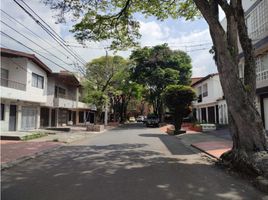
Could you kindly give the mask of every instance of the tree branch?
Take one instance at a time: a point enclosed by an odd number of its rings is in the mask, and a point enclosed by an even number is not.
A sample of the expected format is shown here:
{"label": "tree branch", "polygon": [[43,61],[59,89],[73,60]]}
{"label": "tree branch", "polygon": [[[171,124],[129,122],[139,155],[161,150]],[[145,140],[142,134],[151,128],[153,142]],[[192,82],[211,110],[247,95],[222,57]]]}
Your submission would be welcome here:
{"label": "tree branch", "polygon": [[216,1],[219,6],[220,4],[220,6],[226,15],[226,16],[232,13],[233,13],[233,9],[232,8],[228,2],[227,0],[214,0]]}

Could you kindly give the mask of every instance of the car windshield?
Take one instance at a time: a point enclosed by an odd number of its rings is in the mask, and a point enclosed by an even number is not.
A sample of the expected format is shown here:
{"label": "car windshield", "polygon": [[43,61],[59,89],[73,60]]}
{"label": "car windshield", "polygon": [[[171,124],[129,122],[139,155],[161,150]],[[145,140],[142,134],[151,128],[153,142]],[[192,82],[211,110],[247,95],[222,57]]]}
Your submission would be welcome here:
{"label": "car windshield", "polygon": [[155,116],[149,116],[148,119],[157,119],[157,117]]}

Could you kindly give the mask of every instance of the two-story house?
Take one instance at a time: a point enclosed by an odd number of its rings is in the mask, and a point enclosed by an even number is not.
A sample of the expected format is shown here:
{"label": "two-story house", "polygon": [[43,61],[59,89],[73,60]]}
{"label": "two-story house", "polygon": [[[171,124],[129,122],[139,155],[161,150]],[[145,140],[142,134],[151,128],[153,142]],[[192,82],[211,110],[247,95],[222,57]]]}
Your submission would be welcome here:
{"label": "two-story house", "polygon": [[[247,25],[249,37],[252,39],[253,46],[255,51],[256,67],[256,75],[257,73],[256,82],[256,105],[262,117],[264,124],[266,130],[268,130],[268,0],[260,0],[254,1],[248,0],[244,0],[243,5],[245,12],[246,25]],[[244,73],[244,62],[243,53],[240,47],[240,62],[239,66],[240,70],[240,77],[243,81]]]}
{"label": "two-story house", "polygon": [[41,105],[46,103],[47,99],[47,87],[48,75],[52,72],[45,64],[32,54],[1,48],[1,121],[1,131],[15,131],[35,129],[40,127],[40,109]]}
{"label": "two-story house", "polygon": [[70,125],[82,125],[86,122],[94,123],[94,107],[84,103],[81,100],[82,87],[79,78],[74,74],[66,71],[62,71],[58,73],[51,73],[48,77],[47,97],[47,101],[43,107],[41,107],[41,127],[48,127]]}
{"label": "two-story house", "polygon": [[195,116],[197,121],[201,123],[227,124],[228,122],[228,114],[226,102],[224,98],[224,96],[220,82],[218,74],[210,74],[193,82],[191,86],[195,89],[197,96],[197,100],[193,102],[193,112]]}
{"label": "two-story house", "polygon": [[9,49],[1,48],[1,104],[1,131],[21,131],[30,130],[47,127],[55,127],[69,125],[82,125],[86,122],[94,123],[94,114],[95,108],[81,101],[82,86],[80,81],[74,73],[63,71],[58,73],[54,73],[41,61],[35,55]]}

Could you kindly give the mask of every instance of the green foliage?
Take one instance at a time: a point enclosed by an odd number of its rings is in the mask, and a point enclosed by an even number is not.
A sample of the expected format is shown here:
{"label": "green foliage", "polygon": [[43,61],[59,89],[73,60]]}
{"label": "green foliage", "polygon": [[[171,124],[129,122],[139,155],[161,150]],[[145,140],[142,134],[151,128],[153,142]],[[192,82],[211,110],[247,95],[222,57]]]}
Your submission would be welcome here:
{"label": "green foliage", "polygon": [[195,92],[191,87],[182,85],[168,85],[162,94],[163,99],[165,104],[169,109],[173,113],[174,117],[175,133],[179,133],[181,128],[182,120],[185,117],[191,112],[190,107],[192,101],[194,100],[195,96]]}
{"label": "green foliage", "polygon": [[171,84],[189,84],[190,80],[191,72],[191,60],[189,56],[184,52],[180,51],[172,51],[166,44],[162,44],[151,48],[146,47],[138,49],[132,52],[130,58],[133,63],[133,67],[131,75],[131,79],[144,86],[148,91],[146,97],[147,100],[153,105],[155,110],[155,114],[162,115],[162,107],[161,94],[166,87]]}
{"label": "green foliage", "polygon": [[177,109],[181,109],[180,110],[190,106],[195,97],[195,92],[191,87],[182,85],[169,85],[164,91],[162,95],[165,103],[167,107],[171,110]]}
{"label": "green foliage", "polygon": [[75,35],[76,39],[82,42],[86,40],[93,41],[98,41],[111,39],[112,43],[111,47],[114,49],[124,49],[138,45],[138,40],[140,37],[139,29],[140,25],[139,21],[135,19],[134,14],[139,13],[143,14],[145,17],[154,16],[159,20],[164,20],[170,18],[184,17],[187,19],[193,19],[197,16],[200,16],[200,13],[193,2],[193,0],[156,0],[144,1],[122,0],[41,0],[46,4],[50,5],[51,8],[59,11],[58,16],[59,22],[65,22],[65,15],[71,16],[70,12],[73,16],[73,21],[80,21],[74,25],[72,31]]}
{"label": "green foliage", "polygon": [[42,137],[46,136],[49,134],[42,132],[34,132],[36,133],[31,133],[33,134],[23,136],[22,139],[24,141],[30,140]]}
{"label": "green foliage", "polygon": [[88,103],[94,104],[97,108],[97,117],[100,121],[100,116],[105,105],[109,100],[109,96],[117,92],[117,88],[121,83],[125,76],[125,71],[128,71],[128,61],[123,58],[119,56],[113,56],[115,57],[110,56],[104,57],[104,56],[93,60],[87,64],[87,72],[86,79],[83,84],[85,89],[84,96],[84,101]]}
{"label": "green foliage", "polygon": [[184,84],[186,85],[190,83],[191,71],[192,66],[191,65],[191,59],[185,52],[181,51],[173,51],[169,48],[167,44],[159,45],[150,48],[146,47],[138,49],[132,52],[130,59],[134,62],[134,66],[133,70],[132,79],[140,83],[144,83],[149,85],[163,88],[167,85],[172,84]]}

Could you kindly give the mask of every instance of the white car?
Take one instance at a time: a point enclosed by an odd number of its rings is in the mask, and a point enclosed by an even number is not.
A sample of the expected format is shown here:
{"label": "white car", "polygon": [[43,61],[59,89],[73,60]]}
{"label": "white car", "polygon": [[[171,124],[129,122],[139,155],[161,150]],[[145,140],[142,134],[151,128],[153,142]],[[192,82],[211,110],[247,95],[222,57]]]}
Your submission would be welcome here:
{"label": "white car", "polygon": [[137,122],[143,122],[144,120],[144,116],[139,116],[136,118]]}
{"label": "white car", "polygon": [[129,122],[135,122],[135,120],[136,122],[135,117],[129,117]]}

